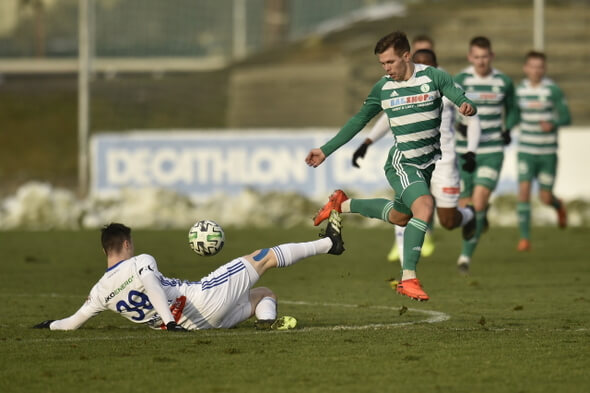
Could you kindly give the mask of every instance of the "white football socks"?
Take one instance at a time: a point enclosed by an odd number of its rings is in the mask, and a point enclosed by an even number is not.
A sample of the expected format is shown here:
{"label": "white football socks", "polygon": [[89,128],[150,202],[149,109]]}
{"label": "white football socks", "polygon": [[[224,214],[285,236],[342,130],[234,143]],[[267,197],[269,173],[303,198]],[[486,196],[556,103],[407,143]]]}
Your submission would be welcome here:
{"label": "white football socks", "polygon": [[351,199],[347,199],[347,200],[341,203],[341,212],[344,213],[350,213],[351,211],[350,209]]}
{"label": "white football socks", "polygon": [[332,242],[329,236],[321,239],[309,242],[295,243],[288,243],[273,247],[271,249],[275,254],[277,258],[277,268],[290,266],[302,259],[319,254],[327,254],[332,246]]}
{"label": "white football socks", "polygon": [[258,320],[275,320],[277,316],[277,303],[275,299],[271,297],[264,297],[257,305],[255,309],[255,315]]}
{"label": "white football socks", "polygon": [[416,277],[416,271],[414,270],[403,270],[402,273],[402,281],[410,279],[415,279]]}

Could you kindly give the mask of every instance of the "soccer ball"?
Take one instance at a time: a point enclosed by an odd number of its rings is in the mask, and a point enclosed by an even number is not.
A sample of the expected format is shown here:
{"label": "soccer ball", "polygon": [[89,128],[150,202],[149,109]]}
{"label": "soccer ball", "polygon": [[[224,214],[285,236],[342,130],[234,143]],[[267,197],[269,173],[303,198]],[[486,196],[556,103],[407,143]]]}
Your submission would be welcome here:
{"label": "soccer ball", "polygon": [[190,229],[188,235],[189,246],[199,255],[204,256],[211,256],[217,254],[224,246],[225,237],[223,229],[215,222],[211,220],[200,220],[193,225]]}

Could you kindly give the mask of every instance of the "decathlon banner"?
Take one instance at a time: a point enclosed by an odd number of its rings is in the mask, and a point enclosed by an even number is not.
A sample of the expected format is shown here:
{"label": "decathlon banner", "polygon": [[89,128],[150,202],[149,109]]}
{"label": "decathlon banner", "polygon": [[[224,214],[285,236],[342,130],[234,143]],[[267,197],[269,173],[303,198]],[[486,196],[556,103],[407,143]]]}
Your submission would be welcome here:
{"label": "decathlon banner", "polygon": [[[166,188],[201,200],[219,193],[234,195],[247,188],[263,191],[296,192],[314,198],[323,198],[338,187],[361,196],[387,195],[391,192],[382,170],[394,137],[388,135],[370,147],[364,159],[359,160],[361,169],[352,166],[351,161],[353,153],[369,132],[363,131],[332,155],[319,168],[309,168],[303,160],[311,148],[318,147],[335,135],[338,129],[317,129],[281,129],[247,130],[147,131],[95,134],[91,141],[91,175],[92,193],[97,197],[114,196],[124,188]],[[575,160],[589,157],[574,150],[590,145],[590,132],[561,130],[559,161],[556,189],[558,195],[568,198],[590,195],[590,183],[573,181],[566,175],[579,172],[580,163]],[[506,150],[504,163],[496,193],[517,193],[517,177],[516,149],[514,141]]]}
{"label": "decathlon banner", "polygon": [[358,137],[330,157],[319,168],[310,168],[303,162],[310,149],[321,145],[336,133],[338,129],[294,130],[277,129],[260,131],[172,131],[115,133],[95,134],[91,141],[91,151],[92,193],[97,196],[112,196],[124,188],[164,188],[201,199],[220,193],[237,194],[246,187],[261,191],[293,191],[312,197],[322,197],[335,188],[342,188],[370,193],[389,188],[382,169],[393,137],[389,136],[371,147],[365,159],[360,161],[362,169],[353,168],[351,164],[352,154],[365,137]]}

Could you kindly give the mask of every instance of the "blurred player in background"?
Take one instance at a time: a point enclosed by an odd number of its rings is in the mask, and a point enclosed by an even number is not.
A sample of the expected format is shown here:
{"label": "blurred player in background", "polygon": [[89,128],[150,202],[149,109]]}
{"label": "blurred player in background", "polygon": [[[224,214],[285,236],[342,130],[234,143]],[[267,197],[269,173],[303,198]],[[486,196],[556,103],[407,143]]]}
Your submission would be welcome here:
{"label": "blurred player in background", "polygon": [[455,80],[465,91],[466,96],[472,100],[477,106],[482,132],[476,154],[476,167],[474,172],[465,171],[463,167],[466,161],[463,155],[468,152],[467,147],[467,139],[461,130],[465,128],[461,126],[462,120],[457,121],[457,138],[456,149],[460,157],[461,179],[461,185],[460,206],[472,204],[475,210],[476,218],[476,227],[475,236],[469,240],[464,240],[461,252],[457,262],[459,271],[464,274],[468,273],[471,260],[477,245],[487,224],[487,219],[486,215],[490,196],[497,184],[504,157],[504,146],[511,142],[510,131],[518,122],[518,109],[515,104],[513,83],[508,76],[492,67],[492,63],[494,56],[490,40],[485,37],[479,36],[472,39],[469,44],[468,60],[472,65],[456,75]]}
{"label": "blurred player in background", "polygon": [[550,79],[545,77],[546,69],[546,57],[543,52],[531,51],[526,54],[523,69],[526,78],[516,87],[516,95],[520,112],[520,133],[518,146],[519,195],[517,209],[519,223],[520,239],[517,247],[518,251],[527,251],[531,249],[530,236],[531,208],[530,203],[531,183],[534,179],[538,180],[540,188],[539,193],[540,200],[545,204],[553,207],[557,213],[559,227],[564,228],[567,224],[567,216],[564,204],[552,193],[557,169],[557,163],[558,127],[570,124],[571,119],[567,103],[559,87]]}
{"label": "blurred player in background", "polygon": [[422,34],[414,37],[411,46],[412,54],[419,50],[426,49],[433,51],[434,51],[434,42],[432,38],[427,35]]}
{"label": "blurred player in background", "polygon": [[442,96],[446,96],[459,107],[459,112],[470,117],[476,113],[476,108],[461,89],[457,88],[448,74],[435,68],[412,63],[409,41],[403,32],[394,32],[380,39],[376,45],[374,52],[387,75],[381,78],[374,86],[358,113],[351,118],[335,136],[320,148],[315,148],[310,151],[305,160],[309,166],[317,167],[331,154],[361,131],[369,121],[383,110],[389,118],[389,125],[397,141],[391,148],[384,167],[386,178],[395,192],[395,200],[382,199],[349,199],[342,190],[336,190],[314,218],[314,224],[318,225],[328,217],[331,210],[349,213],[357,213],[367,217],[380,219],[386,222],[407,227],[404,236],[404,252],[402,278],[396,290],[399,294],[421,301],[429,299],[416,276],[416,268],[428,223],[433,215],[434,202],[429,190],[434,164],[440,157],[440,131]]}
{"label": "blurred player in background", "polygon": [[89,319],[105,310],[114,311],[132,322],[146,325],[152,328],[177,331],[218,328],[230,328],[255,315],[257,329],[287,330],[296,327],[296,318],[286,316],[277,318],[277,297],[270,289],[263,287],[251,288],[269,268],[290,266],[302,259],[319,254],[341,254],[344,250],[341,234],[341,220],[338,212],[332,212],[322,239],[304,243],[290,243],[256,251],[227,263],[199,281],[190,281],[167,278],[160,273],[155,259],[149,254],[134,255],[134,245],[131,235],[131,229],[122,224],[113,223],[103,228],[101,238],[103,250],[107,258],[107,271],[92,289],[85,303],[76,313],[65,319],[45,321],[33,327],[55,330],[76,330]]}
{"label": "blurred player in background", "polygon": [[[430,186],[430,190],[434,198],[437,213],[441,226],[449,230],[462,226],[464,239],[469,239],[475,234],[475,216],[472,206],[458,207],[460,184],[459,172],[455,150],[455,143],[453,122],[455,113],[455,105],[444,96],[440,128],[440,146],[443,158],[436,162]],[[469,126],[467,130],[469,144],[468,152],[464,154],[465,162],[464,167],[465,171],[473,171],[475,167],[475,153],[481,132],[478,115],[468,118]],[[366,140],[358,149],[365,147],[364,152],[374,142],[382,138],[390,129],[387,117],[380,117],[371,130]],[[414,63],[437,67],[436,54],[430,49],[421,49],[414,52],[412,59]],[[395,225],[395,232],[396,244],[394,248],[399,254],[394,260],[400,259],[403,266],[403,238],[405,227]],[[358,158],[357,151],[353,156],[353,165],[358,166],[357,160]],[[391,258],[391,252],[387,258]]]}
{"label": "blurred player in background", "polygon": [[[395,225],[395,233],[394,242],[387,258],[390,262],[401,261],[402,252],[400,248],[401,243],[395,239],[399,238],[403,238],[403,227]],[[434,51],[434,41],[427,35],[422,34],[414,37],[411,46],[412,55],[419,50],[425,49]],[[432,230],[433,224],[432,220],[428,224],[428,228],[421,251],[421,257],[429,257],[434,251],[435,245],[432,236]],[[368,146],[378,139],[365,138],[365,140],[353,154],[353,166],[359,167],[357,160],[365,156]],[[387,116],[384,112],[383,115],[378,119],[377,123],[383,125],[383,124],[387,126],[385,132],[389,129]]]}

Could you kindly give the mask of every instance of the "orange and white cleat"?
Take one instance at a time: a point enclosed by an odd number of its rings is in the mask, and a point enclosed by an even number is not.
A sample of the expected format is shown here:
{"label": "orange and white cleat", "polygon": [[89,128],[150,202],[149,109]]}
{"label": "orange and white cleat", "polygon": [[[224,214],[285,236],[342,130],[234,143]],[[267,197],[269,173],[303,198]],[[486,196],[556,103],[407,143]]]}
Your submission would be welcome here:
{"label": "orange and white cleat", "polygon": [[558,224],[559,228],[566,228],[567,226],[567,211],[565,207],[565,204],[560,199],[560,207],[557,211],[558,219]]}
{"label": "orange and white cleat", "polygon": [[329,218],[331,211],[335,210],[339,213],[341,213],[341,204],[345,201],[349,199],[347,195],[341,190],[335,190],[330,196],[328,201],[317,213],[314,218],[314,226],[318,226],[320,223]]}
{"label": "orange and white cleat", "polygon": [[396,288],[396,291],[398,294],[406,296],[418,301],[425,301],[429,300],[429,297],[422,288],[422,287],[418,279],[414,278],[414,279],[403,280],[399,282]]}
{"label": "orange and white cleat", "polygon": [[517,250],[521,252],[528,251],[532,250],[531,249],[531,244],[529,239],[520,239],[518,244],[517,246]]}

